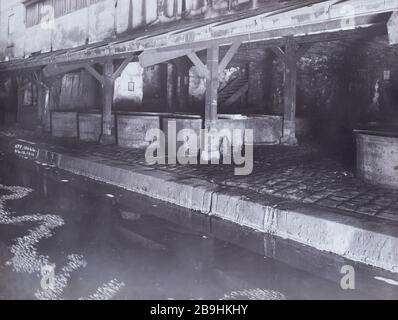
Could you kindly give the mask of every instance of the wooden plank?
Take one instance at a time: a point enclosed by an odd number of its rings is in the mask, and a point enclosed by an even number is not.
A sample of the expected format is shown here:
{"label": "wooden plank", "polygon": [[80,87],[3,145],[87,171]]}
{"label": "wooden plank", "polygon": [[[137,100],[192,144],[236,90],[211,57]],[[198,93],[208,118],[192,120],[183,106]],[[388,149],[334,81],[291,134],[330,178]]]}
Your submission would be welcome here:
{"label": "wooden plank", "polygon": [[277,46],[272,46],[268,48],[271,49],[279,59],[283,61],[284,59],[285,53],[281,47]]}
{"label": "wooden plank", "polygon": [[23,109],[24,97],[26,85],[26,81],[24,77],[22,76],[16,76],[17,88],[17,123],[21,125],[22,124],[23,116]]}
{"label": "wooden plank", "polygon": [[231,105],[240,99],[243,95],[247,93],[249,88],[249,84],[247,83],[244,85],[239,89],[229,98],[222,104],[223,107],[227,107]]}
{"label": "wooden plank", "polygon": [[104,77],[99,73],[90,65],[86,65],[85,68],[89,73],[103,85],[104,83]]}
{"label": "wooden plank", "polygon": [[[194,53],[188,54],[188,57],[197,68],[200,74],[208,80],[210,79],[210,73],[208,67],[205,65],[204,64],[197,55],[197,54],[193,52]],[[218,64],[218,59],[217,62]]]}
{"label": "wooden plank", "polygon": [[295,125],[296,112],[297,78],[297,45],[293,39],[289,39],[286,44],[285,50],[284,71],[284,113],[283,132],[282,143],[288,145],[296,145],[297,143]]}
{"label": "wooden plank", "polygon": [[51,77],[66,73],[83,68],[87,65],[87,61],[86,63],[70,64],[65,65],[54,63],[56,64],[50,64],[43,68],[43,73],[45,77]]}
{"label": "wooden plank", "polygon": [[120,76],[123,71],[127,66],[135,57],[137,55],[133,54],[131,57],[124,59],[120,66],[117,69],[114,73],[113,76],[113,80],[115,80]]}
{"label": "wooden plank", "polygon": [[223,58],[219,65],[219,72],[222,72],[228,65],[231,61],[233,57],[239,49],[240,45],[241,47],[241,42],[236,42],[232,44]]}
{"label": "wooden plank", "polygon": [[207,128],[211,126],[211,123],[218,119],[218,99],[219,77],[219,72],[218,74],[219,66],[219,46],[213,46],[207,50],[207,66],[209,74],[209,77],[206,82],[205,112],[205,125]]}
{"label": "wooden plank", "polygon": [[112,109],[114,89],[114,77],[113,79],[114,71],[114,66],[112,60],[108,60],[104,65],[103,86],[103,110],[102,119],[103,123],[102,128],[101,144],[112,144],[115,142],[112,122]]}
{"label": "wooden plank", "polygon": [[142,67],[147,67],[161,63],[178,58],[191,54],[192,54],[199,50],[190,49],[186,49],[184,50],[176,50],[165,52],[157,52],[157,50],[149,50],[142,53],[139,57],[139,61]]}

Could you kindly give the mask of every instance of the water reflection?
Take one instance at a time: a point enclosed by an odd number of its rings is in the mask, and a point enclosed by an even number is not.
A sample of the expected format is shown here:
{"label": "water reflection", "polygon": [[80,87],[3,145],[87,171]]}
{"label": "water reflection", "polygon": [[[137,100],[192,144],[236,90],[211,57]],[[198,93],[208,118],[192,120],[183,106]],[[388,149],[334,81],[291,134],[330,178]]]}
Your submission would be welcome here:
{"label": "water reflection", "polygon": [[[24,195],[17,200],[8,201],[4,207],[12,222],[0,223],[0,299],[75,299],[79,298],[104,299],[115,297],[119,299],[243,299],[328,298],[352,298],[365,297],[361,294],[344,292],[337,285],[262,257],[254,252],[263,250],[263,239],[256,234],[247,235],[229,227],[224,227],[224,223],[190,212],[180,212],[174,207],[104,185],[73,176],[42,165],[33,165],[25,161],[3,160],[0,164],[0,178],[4,188],[0,188],[0,196],[9,196],[8,186],[19,186]],[[28,250],[18,257],[25,259],[25,253],[35,249],[32,270],[19,269],[6,263],[15,259],[14,244],[21,244],[22,238],[36,230],[42,233],[35,243],[26,242]],[[40,267],[44,264],[56,264],[57,289],[47,291],[40,288]],[[238,244],[243,242],[254,250],[244,249],[220,239],[234,239]]]}

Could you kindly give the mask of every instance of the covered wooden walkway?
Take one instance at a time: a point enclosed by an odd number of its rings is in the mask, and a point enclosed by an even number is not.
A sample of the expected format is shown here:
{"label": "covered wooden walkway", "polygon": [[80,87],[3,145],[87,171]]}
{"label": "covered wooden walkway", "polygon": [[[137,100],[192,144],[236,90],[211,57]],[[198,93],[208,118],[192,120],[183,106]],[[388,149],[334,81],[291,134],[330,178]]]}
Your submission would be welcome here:
{"label": "covered wooden walkway", "polygon": [[[206,79],[205,127],[209,129],[218,117],[218,101],[219,73],[226,68],[238,50],[243,48],[247,50],[258,48],[271,49],[284,64],[284,118],[282,143],[292,145],[297,143],[295,125],[296,106],[297,62],[313,43],[367,35],[371,32],[378,34],[388,34],[391,45],[398,43],[397,23],[398,19],[398,0],[338,0],[320,1],[313,0],[298,4],[294,1],[289,5],[273,10],[256,9],[198,22],[174,23],[150,29],[123,39],[119,39],[108,43],[103,42],[72,49],[46,53],[24,59],[14,60],[0,63],[0,72],[11,72],[19,78],[20,85],[23,85],[23,76],[32,73],[39,90],[39,95],[45,95],[48,88],[48,81],[51,77],[84,68],[100,83],[103,89],[102,134],[101,142],[105,144],[114,142],[112,130],[112,110],[114,83],[128,64],[133,61],[138,61],[144,67],[166,62],[181,57],[187,56]],[[49,128],[50,112],[47,99],[39,99],[38,117],[43,128]],[[206,61],[202,61],[198,54],[205,51],[207,55]],[[219,52],[225,52],[221,60]]]}

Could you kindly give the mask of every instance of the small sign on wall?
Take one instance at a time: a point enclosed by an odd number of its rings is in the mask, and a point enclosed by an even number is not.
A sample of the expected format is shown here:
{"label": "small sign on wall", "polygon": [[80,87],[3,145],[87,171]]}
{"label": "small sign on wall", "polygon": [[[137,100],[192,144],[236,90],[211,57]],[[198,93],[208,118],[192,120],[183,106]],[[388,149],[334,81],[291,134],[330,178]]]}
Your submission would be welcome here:
{"label": "small sign on wall", "polygon": [[34,160],[38,158],[39,154],[39,150],[36,145],[22,140],[18,140],[14,147],[14,151],[15,155],[24,159]]}
{"label": "small sign on wall", "polygon": [[389,81],[391,77],[391,72],[390,70],[386,70],[384,71],[384,75],[383,77],[385,81]]}

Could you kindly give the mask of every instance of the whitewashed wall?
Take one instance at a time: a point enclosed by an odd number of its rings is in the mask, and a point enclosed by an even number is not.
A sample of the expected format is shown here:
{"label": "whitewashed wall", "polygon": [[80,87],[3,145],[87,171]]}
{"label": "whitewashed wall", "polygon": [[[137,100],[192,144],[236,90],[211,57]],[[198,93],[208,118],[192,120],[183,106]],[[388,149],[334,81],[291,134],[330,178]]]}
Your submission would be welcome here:
{"label": "whitewashed wall", "polygon": [[[163,10],[158,10],[158,3],[162,0],[104,0],[55,19],[52,28],[40,24],[27,28],[25,26],[26,9],[21,0],[0,0],[0,60],[26,57],[34,53],[75,47],[89,43],[94,43],[143,26],[157,22],[166,22],[172,20],[176,12],[178,20],[182,11],[182,0],[177,1],[177,8],[174,8],[175,0],[163,0]],[[186,8],[192,16],[204,13],[203,7],[206,2],[205,0],[186,0]],[[14,14],[15,31],[12,35],[8,35],[8,21],[11,14]],[[215,0],[215,9],[222,9],[226,7],[227,0]],[[248,2],[251,0],[239,0],[238,3]],[[161,11],[160,19],[157,15]]]}

